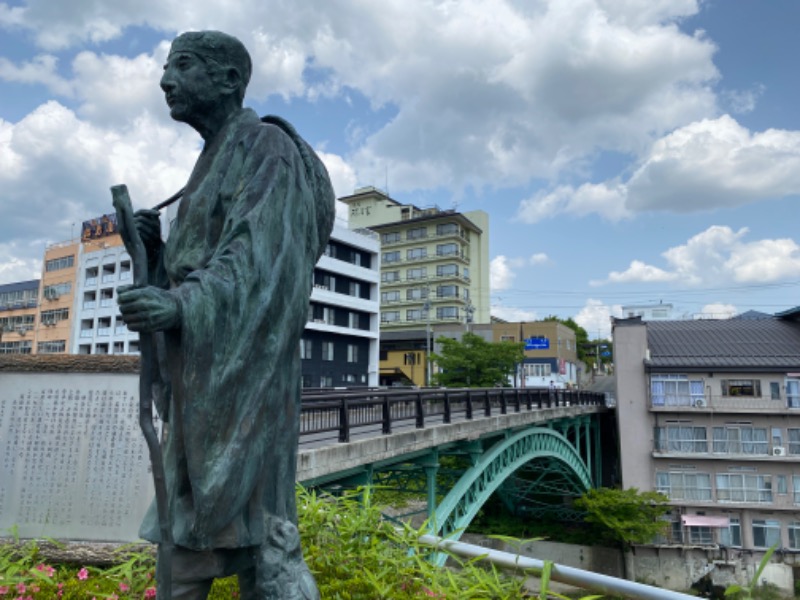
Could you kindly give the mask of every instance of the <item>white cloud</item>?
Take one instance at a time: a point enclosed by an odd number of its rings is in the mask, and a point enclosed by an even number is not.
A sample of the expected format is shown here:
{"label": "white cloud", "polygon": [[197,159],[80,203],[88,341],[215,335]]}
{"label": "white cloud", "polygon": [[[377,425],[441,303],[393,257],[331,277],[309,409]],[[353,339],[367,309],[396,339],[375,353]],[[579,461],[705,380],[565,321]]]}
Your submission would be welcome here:
{"label": "white cloud", "polygon": [[699,314],[695,315],[694,318],[703,318],[728,319],[736,315],[738,312],[734,305],[725,303],[713,303],[703,306]]}
{"label": "white cloud", "polygon": [[57,57],[46,54],[36,56],[33,60],[17,65],[6,58],[0,57],[0,79],[8,81],[29,84],[43,84],[54,93],[63,96],[73,96],[73,84],[59,75],[57,69]]}
{"label": "white cloud", "polygon": [[14,165],[13,169],[0,169],[0,186],[3,190],[4,217],[0,223],[0,239],[13,240],[23,236],[54,242],[69,239],[74,224],[92,216],[111,212],[110,186],[126,182],[136,207],[152,205],[180,188],[188,176],[197,153],[197,136],[184,128],[185,134],[173,128],[165,128],[143,115],[124,130],[110,130],[80,120],[75,113],[51,100],[14,125],[4,124],[0,128],[0,165]]}
{"label": "white cloud", "polygon": [[622,313],[621,305],[606,305],[602,301],[590,298],[574,318],[575,322],[586,330],[590,339],[609,339],[611,335],[611,316],[620,317]]}
{"label": "white cloud", "polygon": [[517,217],[525,223],[536,223],[547,218],[551,218],[561,214],[583,217],[592,214],[596,214],[609,221],[615,222],[632,217],[626,206],[626,188],[620,185],[586,183],[576,188],[569,186],[560,186],[550,192],[541,192],[528,199],[521,201]]}
{"label": "white cloud", "polygon": [[765,91],[765,85],[758,84],[746,90],[726,90],[722,92],[721,97],[732,113],[737,114],[745,114],[753,111],[759,99]]}
{"label": "white cloud", "polygon": [[511,262],[505,255],[499,255],[490,261],[490,283],[492,292],[510,288],[516,275],[512,270]]}
{"label": "white cloud", "polygon": [[327,170],[337,198],[352,194],[356,186],[356,176],[353,169],[342,157],[338,155],[317,150],[316,152],[324,164]]}
{"label": "white cloud", "polygon": [[752,133],[727,115],[715,119],[705,119],[678,129],[656,142],[642,164],[627,183],[627,208],[634,211],[661,210],[676,212],[690,212],[722,207],[732,207],[763,199],[800,194],[800,132],[770,129],[760,133]]}
{"label": "white cloud", "polygon": [[800,245],[790,239],[767,239],[748,242],[743,239],[748,233],[747,227],[735,231],[726,226],[713,226],[692,237],[684,244],[670,248],[661,254],[666,262],[666,268],[650,265],[635,259],[625,271],[613,271],[603,281],[592,281],[592,285],[619,283],[679,282],[683,285],[726,285],[732,282],[745,284],[768,283],[796,276],[800,269]]}
{"label": "white cloud", "polygon": [[530,264],[534,266],[543,265],[549,263],[550,259],[546,253],[534,253],[529,259]]}
{"label": "white cloud", "polygon": [[504,306],[500,304],[492,304],[490,308],[490,312],[493,317],[499,318],[509,322],[529,322],[539,320],[538,312],[512,307]]}

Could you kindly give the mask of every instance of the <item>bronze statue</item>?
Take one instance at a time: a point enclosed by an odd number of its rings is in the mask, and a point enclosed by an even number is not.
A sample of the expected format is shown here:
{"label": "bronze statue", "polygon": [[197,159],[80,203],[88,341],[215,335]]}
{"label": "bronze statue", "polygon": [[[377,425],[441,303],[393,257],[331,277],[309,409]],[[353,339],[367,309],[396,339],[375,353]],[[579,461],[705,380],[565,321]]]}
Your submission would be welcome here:
{"label": "bronze statue", "polygon": [[[128,328],[157,336],[156,406],[167,425],[163,451],[169,524],[175,546],[172,562],[172,598],[206,598],[214,578],[238,574],[243,599],[318,599],[316,585],[302,558],[296,524],[295,478],[300,396],[299,340],[306,322],[313,268],[325,247],[332,228],[335,199],[328,175],[319,158],[286,122],[276,117],[259,118],[254,111],[241,107],[251,72],[251,59],[239,39],[217,31],[184,33],[173,41],[161,81],[172,118],[194,127],[206,142],[188,181],[167,241],[162,243],[157,209],[136,212],[136,228],[147,249],[149,285],[119,291],[119,307]],[[156,543],[162,541],[154,505],[145,518],[139,535]]]}

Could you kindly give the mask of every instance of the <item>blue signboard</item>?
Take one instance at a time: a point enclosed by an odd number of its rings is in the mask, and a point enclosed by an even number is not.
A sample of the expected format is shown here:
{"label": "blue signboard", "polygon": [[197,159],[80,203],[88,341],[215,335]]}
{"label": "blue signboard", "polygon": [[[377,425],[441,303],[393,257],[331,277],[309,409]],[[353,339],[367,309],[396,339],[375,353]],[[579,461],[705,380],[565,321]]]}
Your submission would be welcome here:
{"label": "blue signboard", "polygon": [[549,339],[544,337],[540,337],[536,338],[532,337],[525,340],[525,350],[546,350],[550,348]]}

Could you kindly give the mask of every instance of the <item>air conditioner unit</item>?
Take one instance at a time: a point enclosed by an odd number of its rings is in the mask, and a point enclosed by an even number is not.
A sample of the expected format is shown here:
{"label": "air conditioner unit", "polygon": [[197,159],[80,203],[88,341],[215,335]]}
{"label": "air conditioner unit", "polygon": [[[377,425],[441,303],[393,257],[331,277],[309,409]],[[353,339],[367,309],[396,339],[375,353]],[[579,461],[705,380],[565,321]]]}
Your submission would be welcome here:
{"label": "air conditioner unit", "polygon": [[773,447],[772,450],[772,455],[775,456],[784,456],[786,455],[786,451],[784,447]]}
{"label": "air conditioner unit", "polygon": [[707,404],[706,400],[703,398],[699,398],[694,401],[694,407],[699,408],[704,408],[708,405]]}

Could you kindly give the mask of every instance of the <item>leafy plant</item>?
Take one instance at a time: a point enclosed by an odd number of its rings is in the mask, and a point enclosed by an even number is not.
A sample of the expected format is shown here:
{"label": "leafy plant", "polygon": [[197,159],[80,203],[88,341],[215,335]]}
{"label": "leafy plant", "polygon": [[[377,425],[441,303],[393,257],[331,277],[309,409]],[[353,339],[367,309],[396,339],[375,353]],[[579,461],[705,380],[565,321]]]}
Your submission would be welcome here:
{"label": "leafy plant", "polygon": [[748,600],[759,596],[757,593],[763,586],[759,586],[761,576],[777,547],[777,543],[767,550],[748,585],[744,586],[734,584],[725,589],[724,593],[726,597],[732,597],[738,600]]}
{"label": "leafy plant", "polygon": [[655,536],[666,532],[670,524],[660,518],[671,510],[666,496],[658,492],[649,491],[641,492],[636,488],[621,489],[611,488],[599,488],[590,490],[574,502],[577,509],[586,510],[586,521],[600,527],[599,534],[625,545],[651,542]]}
{"label": "leafy plant", "polygon": [[441,336],[437,341],[441,347],[441,353],[431,355],[442,371],[435,376],[436,383],[448,387],[483,387],[508,386],[510,379],[518,365],[524,358],[523,344],[506,341],[492,343],[475,334],[466,332],[460,341]]}

